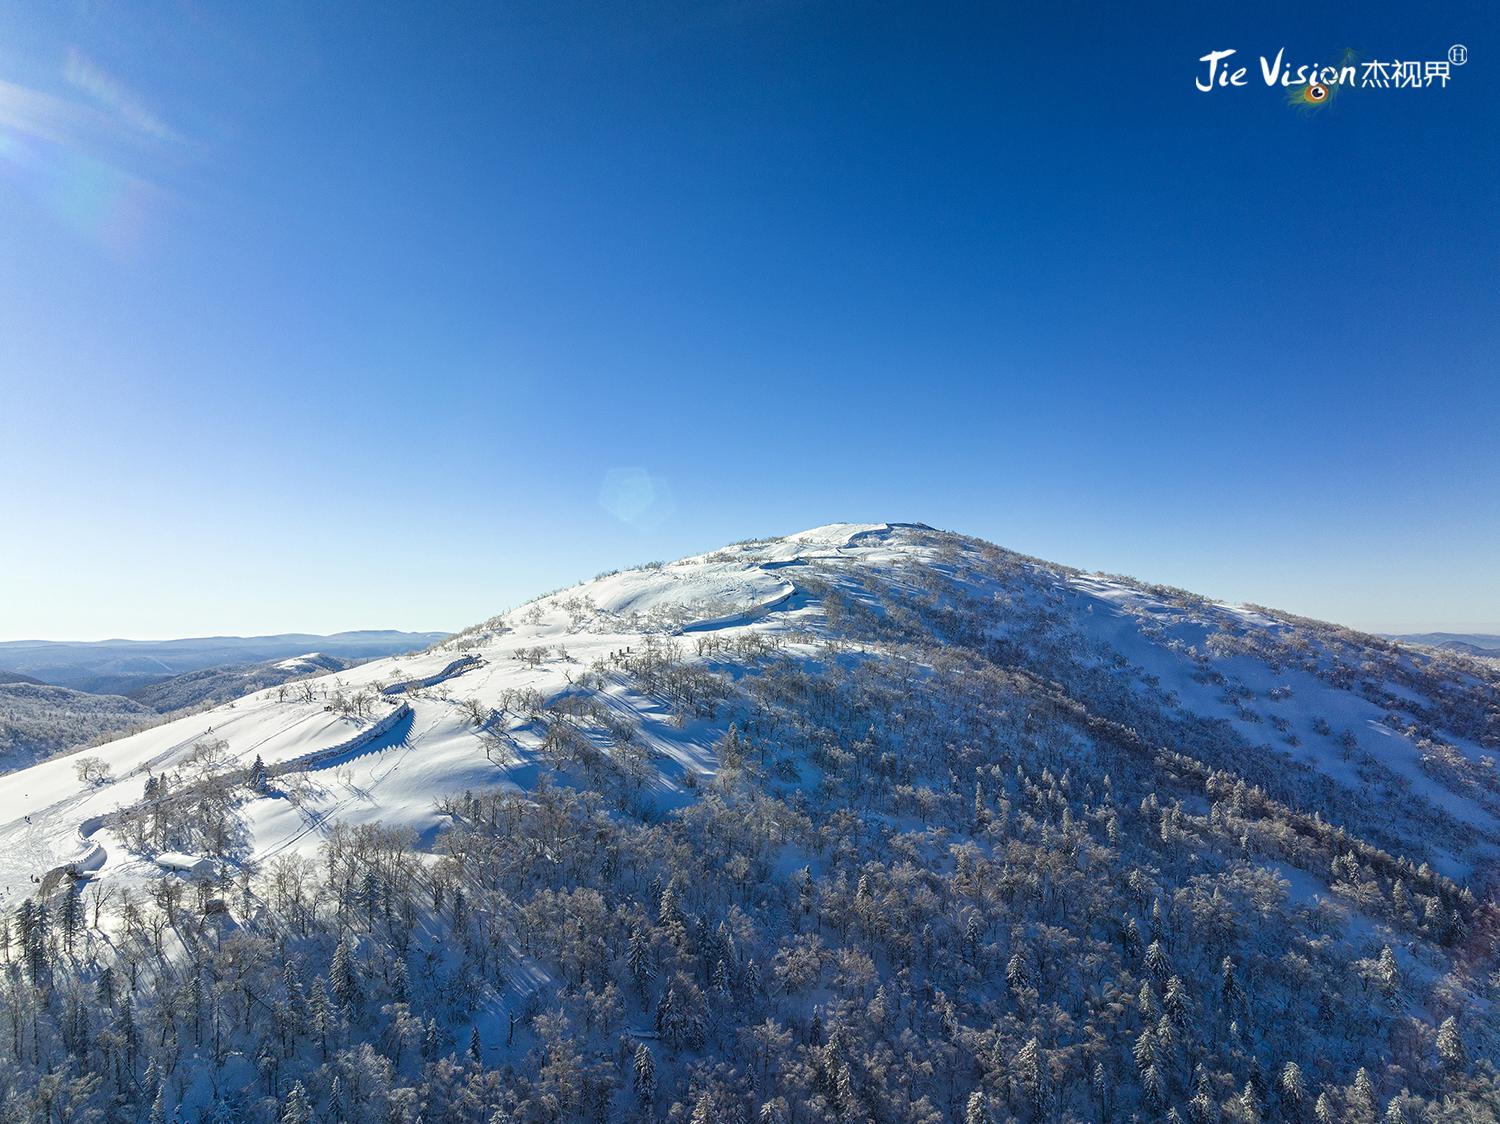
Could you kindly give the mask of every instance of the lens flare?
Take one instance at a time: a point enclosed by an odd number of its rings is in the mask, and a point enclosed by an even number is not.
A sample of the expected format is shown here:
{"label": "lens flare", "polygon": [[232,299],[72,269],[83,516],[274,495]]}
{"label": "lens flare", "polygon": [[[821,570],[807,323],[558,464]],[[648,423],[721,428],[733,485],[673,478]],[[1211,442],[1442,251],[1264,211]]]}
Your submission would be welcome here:
{"label": "lens flare", "polygon": [[[87,93],[102,105],[92,105],[0,79],[0,175],[63,225],[114,253],[128,255],[140,247],[150,217],[167,198],[165,191],[131,168],[158,163],[167,148],[167,129],[137,106],[126,102],[121,87],[107,85],[97,69],[89,69],[81,59],[71,59],[69,81],[77,87],[87,79],[93,86]],[[112,95],[118,104],[108,103],[105,94]]]}
{"label": "lens flare", "polygon": [[671,490],[667,482],[639,467],[611,468],[606,474],[599,493],[599,502],[608,513],[623,523],[644,529],[654,528],[670,517],[675,508]]}

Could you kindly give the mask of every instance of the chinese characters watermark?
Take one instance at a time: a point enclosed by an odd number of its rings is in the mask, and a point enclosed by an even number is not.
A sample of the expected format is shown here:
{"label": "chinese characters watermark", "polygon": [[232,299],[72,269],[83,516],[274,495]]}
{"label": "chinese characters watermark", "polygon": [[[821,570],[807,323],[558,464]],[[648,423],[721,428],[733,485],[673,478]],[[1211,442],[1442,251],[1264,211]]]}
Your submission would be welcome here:
{"label": "chinese characters watermark", "polygon": [[[1263,55],[1259,59],[1260,76],[1265,86],[1297,89],[1299,100],[1314,104],[1324,102],[1339,88],[1425,89],[1433,87],[1446,88],[1456,68],[1468,62],[1468,50],[1463,44],[1454,44],[1442,59],[1401,59],[1360,61],[1348,50],[1338,64],[1302,64],[1294,66],[1285,60],[1285,48],[1280,49],[1273,58]],[[1233,65],[1236,49],[1213,50],[1198,59],[1207,66],[1195,79],[1195,87],[1202,92],[1250,85],[1249,67]]]}

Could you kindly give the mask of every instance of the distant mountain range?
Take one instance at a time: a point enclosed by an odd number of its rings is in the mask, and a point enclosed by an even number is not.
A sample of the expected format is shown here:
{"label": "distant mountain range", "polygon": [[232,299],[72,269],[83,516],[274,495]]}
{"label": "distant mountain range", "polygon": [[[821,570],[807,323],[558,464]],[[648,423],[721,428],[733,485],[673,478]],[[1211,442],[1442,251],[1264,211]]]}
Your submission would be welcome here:
{"label": "distant mountain range", "polygon": [[1395,635],[1390,638],[1412,643],[1422,644],[1451,650],[1474,656],[1489,658],[1500,658],[1500,635],[1488,634],[1464,634],[1441,632]]}
{"label": "distant mountain range", "polygon": [[97,694],[127,695],[184,673],[213,668],[243,666],[316,653],[354,662],[424,649],[446,637],[446,633],[363,630],[324,635],[290,634],[250,637],[224,636],[155,641],[113,639],[93,642],[24,640],[0,642],[0,677],[17,673],[33,680]]}

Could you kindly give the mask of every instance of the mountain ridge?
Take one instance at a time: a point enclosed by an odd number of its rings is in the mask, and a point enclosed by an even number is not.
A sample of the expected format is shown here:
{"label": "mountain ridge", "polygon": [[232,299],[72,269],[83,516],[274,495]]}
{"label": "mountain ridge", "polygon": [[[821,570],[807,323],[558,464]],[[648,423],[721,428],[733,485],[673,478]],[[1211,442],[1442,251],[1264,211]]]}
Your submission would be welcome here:
{"label": "mountain ridge", "polygon": [[[0,825],[0,886],[41,887],[44,900],[168,901],[179,870],[206,860],[223,897],[174,957],[152,952],[148,932],[107,906],[104,931],[146,955],[153,987],[182,998],[181,959],[213,958],[222,922],[294,962],[295,985],[268,956],[257,993],[308,1003],[307,979],[339,992],[339,1024],[327,1058],[304,1029],[271,1051],[325,1113],[344,1112],[334,1073],[362,1082],[383,1114],[403,1096],[442,1119],[440,1081],[462,1081],[488,1120],[649,1116],[674,1103],[673,1117],[799,1119],[1021,1120],[1162,1118],[1253,1120],[1269,1105],[1289,1118],[1374,1119],[1383,1104],[1410,1120],[1438,1105],[1497,1105],[1500,784],[1488,759],[1500,745],[1500,674],[1482,662],[1285,614],[1035,560],[966,536],[892,524],[837,524],[597,576],[481,621],[431,648],[276,687],[4,780],[21,798]],[[258,1078],[190,1047],[172,1062],[188,1102],[223,1083],[253,1092]],[[405,1011],[430,1022],[426,1053],[391,1046]],[[594,1085],[559,1075],[561,1059],[579,1059]],[[261,1050],[249,1025],[231,1032],[238,1050]],[[900,1049],[922,1070],[898,1081]]]}

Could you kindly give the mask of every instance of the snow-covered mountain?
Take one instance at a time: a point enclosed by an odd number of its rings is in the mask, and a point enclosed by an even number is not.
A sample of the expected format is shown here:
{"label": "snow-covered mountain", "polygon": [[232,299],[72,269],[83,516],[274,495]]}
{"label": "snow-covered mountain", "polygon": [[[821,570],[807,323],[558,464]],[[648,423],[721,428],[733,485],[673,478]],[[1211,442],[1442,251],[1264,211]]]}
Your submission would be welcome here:
{"label": "snow-covered mountain", "polygon": [[[268,1061],[247,1000],[231,1051],[214,1055],[172,1014],[173,1052],[133,1095],[193,1106],[210,1086],[237,1089],[242,1112],[265,1120],[293,1082],[317,1112],[347,1115],[351,1080],[377,1086],[381,1119],[397,1104],[448,1104],[456,1081],[483,1109],[426,1119],[597,1119],[678,1110],[724,1120],[771,1105],[770,1119],[1019,1119],[1254,1118],[1274,1106],[1288,1118],[1365,1119],[1394,1099],[1399,1114],[1437,1100],[1494,1105],[1495,873],[1500,847],[1500,673],[1485,663],[1276,613],[1038,561],[916,524],[840,524],[597,577],[507,612],[432,647],[269,690],[0,780],[0,881],[8,911],[27,899],[104,901],[100,926],[116,944],[145,940],[156,985],[178,996],[207,929],[270,943],[249,958],[303,966],[257,983],[261,1004],[305,1005],[313,975],[342,995],[332,1054],[284,1027]],[[224,900],[187,914],[163,897],[164,853],[214,864]],[[173,916],[174,942],[118,910],[149,896]],[[401,1047],[413,1016],[423,1049]]]}

